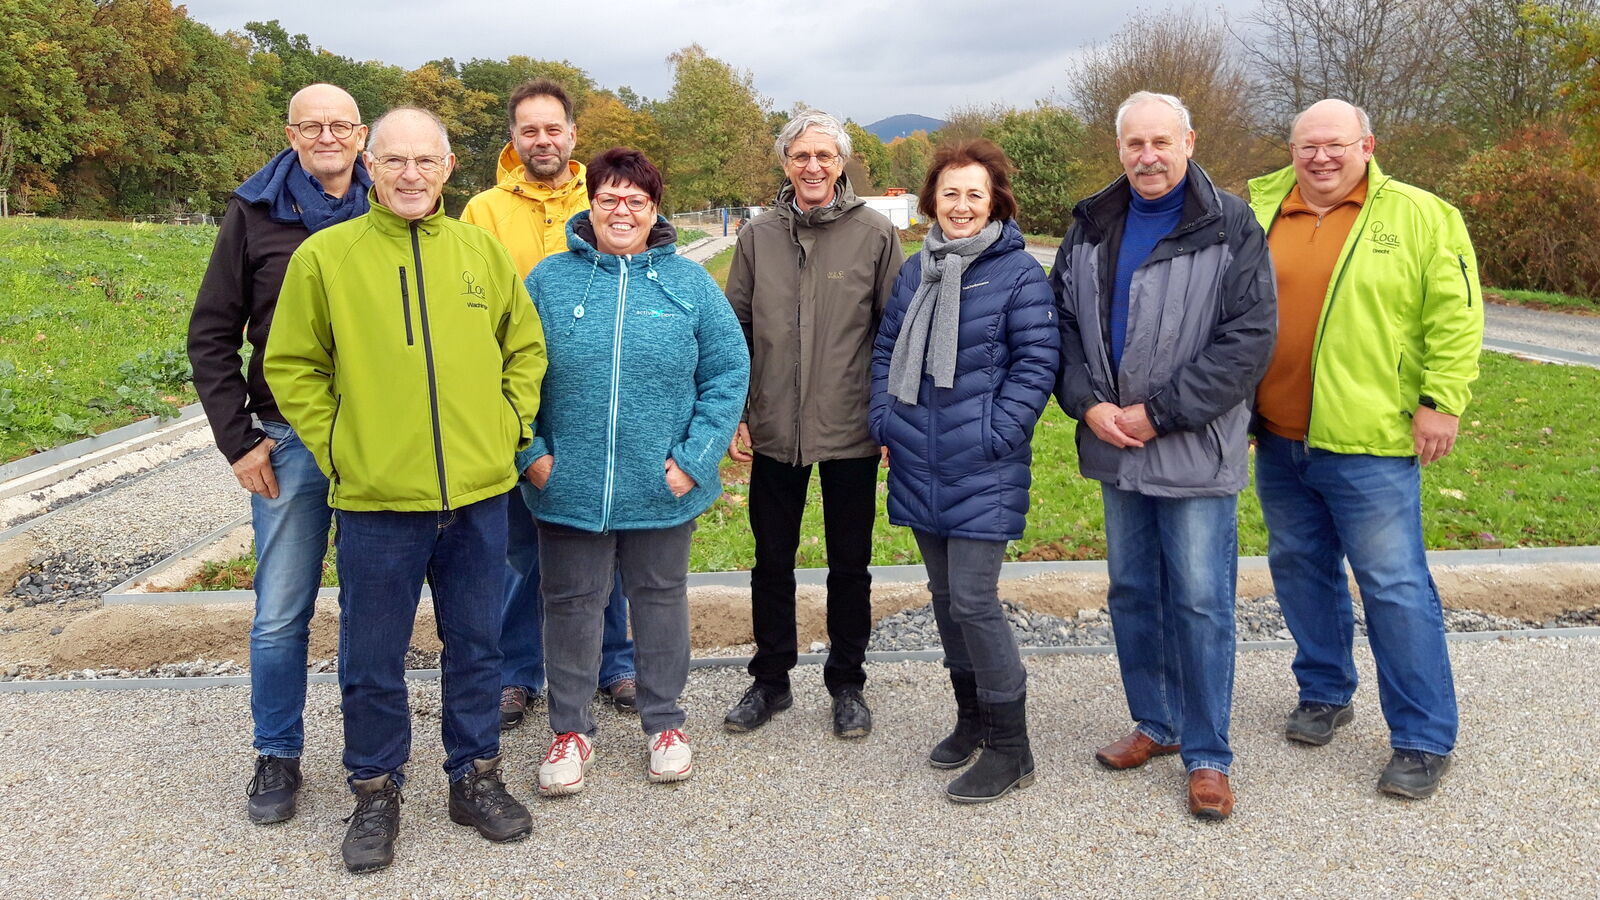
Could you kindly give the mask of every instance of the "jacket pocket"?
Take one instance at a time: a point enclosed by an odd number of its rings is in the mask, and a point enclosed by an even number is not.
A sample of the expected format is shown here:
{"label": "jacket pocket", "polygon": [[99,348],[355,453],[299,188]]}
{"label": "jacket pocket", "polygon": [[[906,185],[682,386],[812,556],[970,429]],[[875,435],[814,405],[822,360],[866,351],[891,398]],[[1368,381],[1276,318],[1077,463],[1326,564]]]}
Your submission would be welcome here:
{"label": "jacket pocket", "polygon": [[983,397],[981,420],[981,432],[982,448],[985,459],[992,462],[998,459],[999,443],[994,433],[993,422],[993,395],[986,392]]}
{"label": "jacket pocket", "polygon": [[414,346],[413,328],[411,321],[409,298],[409,288],[407,280],[405,266],[400,266],[398,270],[400,293],[402,304],[402,312],[405,329],[407,346]]}
{"label": "jacket pocket", "polygon": [[337,485],[340,481],[335,451],[336,435],[342,402],[342,395],[336,395],[336,403],[330,426],[328,446],[329,465],[333,482]]}

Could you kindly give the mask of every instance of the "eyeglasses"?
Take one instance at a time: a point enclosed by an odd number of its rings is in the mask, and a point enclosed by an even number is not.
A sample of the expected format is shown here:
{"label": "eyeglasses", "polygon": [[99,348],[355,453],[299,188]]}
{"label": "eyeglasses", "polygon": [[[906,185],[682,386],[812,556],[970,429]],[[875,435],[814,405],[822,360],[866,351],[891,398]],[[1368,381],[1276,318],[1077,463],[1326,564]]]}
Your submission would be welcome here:
{"label": "eyeglasses", "polygon": [[1291,149],[1298,158],[1308,160],[1314,158],[1319,150],[1323,151],[1328,159],[1338,159],[1343,157],[1349,147],[1361,142],[1365,138],[1358,138],[1355,140],[1344,143],[1311,144],[1307,145],[1291,145]]}
{"label": "eyeglasses", "polygon": [[411,157],[393,156],[384,156],[376,159],[376,165],[390,172],[401,173],[405,171],[409,164],[414,163],[419,173],[426,175],[432,175],[442,170],[445,164],[445,160],[439,157],[429,156]]}
{"label": "eyeglasses", "polygon": [[830,167],[840,160],[840,156],[832,153],[823,152],[821,153],[797,153],[786,156],[789,162],[799,168],[806,168],[814,159],[820,167],[825,169]]}
{"label": "eyeglasses", "polygon": [[290,127],[295,128],[301,136],[307,139],[314,140],[320,137],[324,129],[330,130],[335,138],[341,140],[348,138],[361,123],[353,123],[345,121],[337,121],[326,123],[308,120],[297,123],[290,123]]}
{"label": "eyeglasses", "polygon": [[602,209],[608,211],[616,209],[620,203],[626,203],[628,209],[635,212],[643,211],[652,203],[648,196],[640,194],[629,195],[625,197],[609,194],[597,194],[594,199],[594,203]]}

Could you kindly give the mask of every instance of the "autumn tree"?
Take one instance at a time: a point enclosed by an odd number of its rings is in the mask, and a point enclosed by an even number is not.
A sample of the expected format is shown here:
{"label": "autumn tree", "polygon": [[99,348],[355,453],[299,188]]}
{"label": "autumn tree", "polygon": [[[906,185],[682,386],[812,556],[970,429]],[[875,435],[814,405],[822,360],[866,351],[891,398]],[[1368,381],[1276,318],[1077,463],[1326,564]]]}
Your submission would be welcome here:
{"label": "autumn tree", "polygon": [[578,141],[573,158],[586,160],[612,147],[623,146],[638,150],[660,167],[667,152],[659,123],[650,113],[642,109],[631,109],[615,96],[604,91],[592,95],[584,112],[579,116],[577,133]]}
{"label": "autumn tree", "polygon": [[1232,190],[1242,189],[1245,181],[1266,168],[1265,149],[1256,144],[1257,120],[1249,78],[1225,26],[1190,7],[1131,22],[1105,42],[1090,48],[1068,72],[1068,83],[1074,110],[1080,115],[1092,145],[1104,148],[1087,162],[1105,181],[1122,172],[1114,151],[1116,140],[1116,110],[1128,96],[1143,89],[1178,96],[1188,108],[1197,137],[1196,157],[1219,185]]}
{"label": "autumn tree", "polygon": [[885,186],[891,170],[889,155],[881,139],[853,121],[846,120],[844,128],[852,143],[852,163],[859,165],[861,171],[859,175],[846,169],[858,193],[877,193]]}
{"label": "autumn tree", "polygon": [[984,134],[1000,145],[1016,168],[1012,176],[1013,191],[1018,205],[1017,220],[1026,233],[1063,236],[1070,223],[1073,204],[1099,187],[1096,153],[1105,153],[1104,146],[1090,140],[1086,127],[1072,111],[1057,105],[1041,103],[1031,110],[1008,110]]}
{"label": "autumn tree", "polygon": [[769,101],[755,90],[753,76],[709,55],[699,44],[693,44],[667,57],[674,69],[673,89],[659,108],[660,123],[666,149],[666,207],[679,210],[725,205],[742,205],[773,196],[774,190],[770,130],[767,120]]}
{"label": "autumn tree", "polygon": [[889,162],[889,173],[887,179],[879,181],[879,188],[898,187],[913,193],[919,192],[933,155],[933,145],[926,131],[918,130],[905,137],[896,137],[885,146]]}

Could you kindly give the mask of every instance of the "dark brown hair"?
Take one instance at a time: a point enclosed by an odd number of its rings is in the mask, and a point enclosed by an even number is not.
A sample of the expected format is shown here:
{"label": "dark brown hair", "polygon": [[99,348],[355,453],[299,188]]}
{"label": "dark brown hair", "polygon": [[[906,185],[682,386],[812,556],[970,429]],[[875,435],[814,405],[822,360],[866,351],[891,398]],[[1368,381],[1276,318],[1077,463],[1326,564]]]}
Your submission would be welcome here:
{"label": "dark brown hair", "polygon": [[663,183],[660,171],[640,151],[623,147],[614,147],[595,156],[588,164],[586,178],[588,196],[592,204],[596,192],[607,184],[630,184],[646,192],[654,204],[659,205],[661,199]]}
{"label": "dark brown hair", "polygon": [[936,191],[939,177],[945,169],[975,164],[982,166],[988,174],[991,196],[990,217],[991,221],[1004,221],[1015,216],[1017,207],[1009,176],[1014,167],[1000,146],[988,139],[979,138],[961,140],[937,147],[918,199],[918,209],[930,220],[935,219]]}
{"label": "dark brown hair", "polygon": [[547,96],[554,98],[562,105],[566,120],[570,125],[575,123],[573,107],[570,99],[564,89],[559,83],[547,78],[541,78],[524,82],[514,89],[509,97],[507,109],[509,125],[515,130],[516,124],[516,113],[519,106],[524,100],[536,97]]}

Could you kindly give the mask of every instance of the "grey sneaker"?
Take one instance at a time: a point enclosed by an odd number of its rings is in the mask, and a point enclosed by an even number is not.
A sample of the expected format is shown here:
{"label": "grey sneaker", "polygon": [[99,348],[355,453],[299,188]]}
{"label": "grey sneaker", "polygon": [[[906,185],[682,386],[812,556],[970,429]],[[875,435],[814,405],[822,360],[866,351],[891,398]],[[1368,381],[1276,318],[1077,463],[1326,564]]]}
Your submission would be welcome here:
{"label": "grey sneaker", "polygon": [[605,694],[619,713],[638,713],[637,686],[635,679],[626,678],[616,682],[605,689]]}
{"label": "grey sneaker", "polygon": [[1302,701],[1286,719],[1285,734],[1287,739],[1301,743],[1317,746],[1325,745],[1331,741],[1336,729],[1351,722],[1354,716],[1352,704],[1338,705],[1316,702]]}
{"label": "grey sneaker", "polygon": [[1377,787],[1380,792],[1408,799],[1426,799],[1435,793],[1442,777],[1450,766],[1452,758],[1417,750],[1396,749],[1380,777]]}

